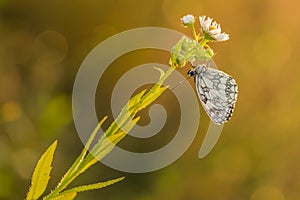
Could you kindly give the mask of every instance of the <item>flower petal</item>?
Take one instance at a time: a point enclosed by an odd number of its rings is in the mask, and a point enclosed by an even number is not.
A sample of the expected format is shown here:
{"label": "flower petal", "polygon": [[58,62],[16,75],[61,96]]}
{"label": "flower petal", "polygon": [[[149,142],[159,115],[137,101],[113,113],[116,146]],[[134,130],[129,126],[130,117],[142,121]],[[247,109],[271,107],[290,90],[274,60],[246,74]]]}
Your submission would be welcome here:
{"label": "flower petal", "polygon": [[222,33],[220,24],[219,24],[215,21],[213,21],[213,19],[209,17],[208,16],[206,20],[206,16],[200,16],[199,19],[201,28],[205,38],[208,40],[224,41],[229,39],[229,35],[225,33]]}
{"label": "flower petal", "polygon": [[216,40],[219,41],[224,41],[229,40],[229,34],[223,33],[221,34],[220,34],[216,36],[215,37]]}

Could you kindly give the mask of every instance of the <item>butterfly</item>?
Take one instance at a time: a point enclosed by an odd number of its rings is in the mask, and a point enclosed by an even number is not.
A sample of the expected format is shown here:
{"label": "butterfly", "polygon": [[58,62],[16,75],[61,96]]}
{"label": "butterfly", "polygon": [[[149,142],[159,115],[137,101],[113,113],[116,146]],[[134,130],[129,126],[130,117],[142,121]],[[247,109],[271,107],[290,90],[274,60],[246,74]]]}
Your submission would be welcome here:
{"label": "butterfly", "polygon": [[192,77],[194,77],[197,92],[202,105],[204,109],[212,121],[217,125],[221,125],[228,121],[232,115],[235,105],[237,100],[238,88],[236,81],[229,75],[223,72],[209,67],[205,64],[201,64],[192,69],[189,70],[187,74]]}

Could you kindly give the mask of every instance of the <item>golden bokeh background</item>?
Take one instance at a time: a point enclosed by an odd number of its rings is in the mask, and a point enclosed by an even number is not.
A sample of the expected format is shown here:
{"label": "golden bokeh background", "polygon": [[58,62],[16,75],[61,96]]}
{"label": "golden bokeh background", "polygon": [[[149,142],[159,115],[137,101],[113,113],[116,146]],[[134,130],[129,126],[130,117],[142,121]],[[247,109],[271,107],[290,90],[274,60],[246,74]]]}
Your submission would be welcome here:
{"label": "golden bokeh background", "polygon": [[[0,195],[0,199],[24,199],[30,183],[31,173],[41,153],[57,138],[59,142],[55,156],[50,187],[53,187],[82,149],[82,144],[76,132],[72,117],[71,97],[74,80],[81,63],[90,51],[102,41],[120,32],[134,28],[152,26],[173,29],[191,36],[189,31],[180,25],[180,17],[189,13],[197,16],[205,14],[220,22],[224,31],[230,34],[229,42],[211,44],[216,53],[215,60],[219,68],[233,75],[239,85],[238,102],[232,119],[224,128],[220,139],[210,155],[201,161],[197,155],[209,122],[207,117],[201,107],[201,121],[196,139],[186,153],[178,160],[169,166],[161,170],[144,174],[130,174],[116,171],[107,167],[100,163],[81,176],[72,186],[91,183],[126,175],[125,181],[101,190],[79,194],[78,199],[100,199],[149,200],[156,199],[193,200],[236,200],[240,199],[263,200],[297,200],[300,195],[300,116],[300,82],[299,75],[300,21],[299,2],[294,0],[287,1],[279,0],[247,1],[229,0],[225,1],[193,0],[179,1],[163,0],[141,1],[131,0],[125,1],[117,0],[107,1],[99,0],[76,1],[0,0]],[[152,62],[168,63],[168,53],[154,50],[132,52],[123,56],[112,64],[99,84],[103,89],[97,92],[96,102],[100,117],[109,114],[110,118],[105,127],[113,120],[109,109],[111,90],[118,77],[137,64]],[[143,150],[143,146],[148,149],[161,147],[173,137],[167,134],[179,126],[172,119],[165,132],[160,134],[159,139],[149,140],[145,146],[132,139],[124,140],[122,144],[126,146],[127,140],[130,147]],[[169,106],[168,113],[176,113],[176,101],[169,90],[160,100]],[[144,113],[144,124],[148,123],[148,116]],[[179,71],[185,75],[187,68]]]}

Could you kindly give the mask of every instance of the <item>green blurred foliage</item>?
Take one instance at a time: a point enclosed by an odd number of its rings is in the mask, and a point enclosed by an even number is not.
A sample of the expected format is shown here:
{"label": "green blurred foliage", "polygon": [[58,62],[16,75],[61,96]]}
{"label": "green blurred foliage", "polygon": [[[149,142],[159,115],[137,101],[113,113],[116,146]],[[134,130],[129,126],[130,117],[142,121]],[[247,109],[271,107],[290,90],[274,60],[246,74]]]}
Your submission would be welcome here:
{"label": "green blurred foliage", "polygon": [[[144,200],[169,198],[176,200],[212,199],[217,200],[248,199],[297,200],[300,195],[300,138],[299,134],[300,128],[298,113],[300,112],[299,47],[300,21],[299,2],[294,0],[286,1],[279,0],[247,1],[230,0],[225,2],[204,0],[173,1],[169,0],[136,1],[132,0],[126,1],[117,0],[109,1],[94,0],[80,1],[43,1],[31,0],[27,1],[4,0],[0,2],[0,199],[23,199],[30,184],[31,174],[38,158],[46,147],[56,138],[60,141],[54,164],[52,185],[63,174],[82,147],[72,122],[71,103],[72,88],[76,73],[85,57],[97,44],[111,36],[122,31],[138,27],[151,26],[164,27],[183,32],[190,36],[190,32],[180,25],[180,17],[188,13],[199,15],[205,14],[216,19],[221,24],[224,31],[230,34],[230,41],[222,43],[213,43],[212,47],[216,53],[215,60],[219,68],[232,75],[239,85],[239,97],[233,117],[223,130],[221,138],[209,156],[201,160],[196,157],[208,125],[208,118],[202,109],[198,135],[193,144],[181,158],[171,165],[161,170],[145,174],[127,174],[110,169],[100,163],[80,178],[76,184],[96,182],[126,175],[126,179],[120,183],[104,189],[79,195],[77,199],[117,199]],[[99,116],[109,115],[109,122],[113,121],[109,107],[111,92],[116,81],[130,68],[139,64],[150,62],[168,63],[169,54],[152,50],[132,52],[121,57],[112,64],[100,81],[96,101]],[[145,140],[142,146],[130,137],[125,139],[122,144],[138,151],[152,150],[167,143],[176,132],[178,120],[176,99],[169,91],[158,100],[166,107],[169,116],[166,126],[159,136]],[[149,120],[146,110],[142,115],[142,124],[147,124]],[[185,74],[188,68],[178,70]]]}

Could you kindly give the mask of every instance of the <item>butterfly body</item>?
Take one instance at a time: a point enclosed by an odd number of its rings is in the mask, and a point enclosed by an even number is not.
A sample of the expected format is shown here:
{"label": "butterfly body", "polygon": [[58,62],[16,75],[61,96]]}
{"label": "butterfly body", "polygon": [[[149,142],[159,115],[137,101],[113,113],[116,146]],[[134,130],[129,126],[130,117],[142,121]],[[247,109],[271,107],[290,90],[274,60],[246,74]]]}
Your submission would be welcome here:
{"label": "butterfly body", "polygon": [[235,104],[237,100],[238,88],[235,80],[229,75],[219,70],[207,67],[204,63],[188,71],[188,75],[193,76],[195,81],[196,89],[200,100],[203,107],[212,121],[216,124],[221,125],[229,120],[232,115]]}

